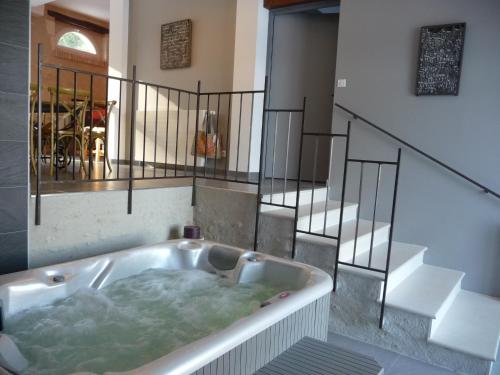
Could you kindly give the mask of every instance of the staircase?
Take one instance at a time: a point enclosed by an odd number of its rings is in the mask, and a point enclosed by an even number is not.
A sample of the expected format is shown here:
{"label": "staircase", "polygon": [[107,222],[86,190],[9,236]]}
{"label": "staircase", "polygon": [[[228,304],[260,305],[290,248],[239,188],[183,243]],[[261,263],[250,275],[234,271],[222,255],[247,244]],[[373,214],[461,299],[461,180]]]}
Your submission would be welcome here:
{"label": "staircase", "polygon": [[[395,350],[407,355],[466,374],[491,374],[498,353],[500,336],[500,299],[464,290],[460,286],[465,273],[459,271],[425,264],[424,257],[427,247],[419,245],[393,242],[391,261],[389,266],[384,330],[378,330],[376,315],[381,303],[384,279],[383,274],[362,268],[340,264],[338,289],[333,300],[331,330]],[[390,224],[376,221],[372,237],[372,221],[360,219],[357,225],[357,204],[345,203],[340,250],[336,239],[297,232],[295,259],[323,269],[333,275],[336,254],[339,250],[339,261],[363,267],[368,266],[371,241],[373,243],[370,268],[384,270],[386,265]],[[337,237],[340,215],[340,202],[328,200],[326,188],[316,188],[313,195],[312,190],[301,190],[299,198],[297,229]],[[295,214],[293,209],[262,205],[260,249],[269,249],[273,255],[290,257]],[[297,192],[264,196],[262,202],[273,201],[295,206]],[[358,295],[371,297],[366,300],[355,301]],[[357,252],[353,260],[354,245]]]}

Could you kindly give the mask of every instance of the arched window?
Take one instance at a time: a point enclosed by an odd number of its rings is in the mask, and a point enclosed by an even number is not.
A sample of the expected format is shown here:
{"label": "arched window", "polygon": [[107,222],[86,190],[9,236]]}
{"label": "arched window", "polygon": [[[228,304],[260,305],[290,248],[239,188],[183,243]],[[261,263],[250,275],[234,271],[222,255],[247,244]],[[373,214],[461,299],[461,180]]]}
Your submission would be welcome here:
{"label": "arched window", "polygon": [[63,34],[59,39],[57,45],[61,46],[92,54],[96,55],[97,52],[95,47],[88,37],[81,33],[77,31],[71,31]]}

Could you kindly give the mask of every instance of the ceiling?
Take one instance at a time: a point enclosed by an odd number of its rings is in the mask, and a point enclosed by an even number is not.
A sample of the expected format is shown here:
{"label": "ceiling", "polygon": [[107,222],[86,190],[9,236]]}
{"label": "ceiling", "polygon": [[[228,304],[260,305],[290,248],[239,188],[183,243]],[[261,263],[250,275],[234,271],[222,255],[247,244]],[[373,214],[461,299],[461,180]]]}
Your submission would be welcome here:
{"label": "ceiling", "polygon": [[110,0],[43,0],[31,0],[31,6],[36,6],[50,3],[51,4],[59,7],[90,16],[91,17],[107,21],[109,21],[110,15]]}

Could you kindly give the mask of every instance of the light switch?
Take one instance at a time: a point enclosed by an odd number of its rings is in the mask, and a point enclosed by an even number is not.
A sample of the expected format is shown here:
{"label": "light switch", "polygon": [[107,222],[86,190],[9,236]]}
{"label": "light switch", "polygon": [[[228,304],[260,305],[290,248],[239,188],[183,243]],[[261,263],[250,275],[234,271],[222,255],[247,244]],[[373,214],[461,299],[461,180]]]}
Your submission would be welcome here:
{"label": "light switch", "polygon": [[338,79],[337,83],[337,87],[340,88],[345,88],[347,85],[347,80],[345,79]]}

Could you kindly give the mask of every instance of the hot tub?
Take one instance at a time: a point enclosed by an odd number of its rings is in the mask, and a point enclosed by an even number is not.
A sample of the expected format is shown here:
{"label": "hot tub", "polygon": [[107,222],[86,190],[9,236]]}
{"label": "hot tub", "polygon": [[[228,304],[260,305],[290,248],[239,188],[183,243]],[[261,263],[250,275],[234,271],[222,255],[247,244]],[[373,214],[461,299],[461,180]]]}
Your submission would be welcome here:
{"label": "hot tub", "polygon": [[[174,240],[155,245],[136,248],[57,265],[0,276],[0,299],[3,320],[7,328],[9,320],[30,309],[36,309],[55,303],[83,291],[98,293],[119,282],[151,270],[174,273],[181,278],[185,271],[213,275],[215,282],[225,281],[244,288],[248,285],[263,285],[262,288],[272,287],[276,293],[265,300],[250,313],[220,329],[170,352],[163,353],[155,359],[138,367],[112,373],[113,368],[107,368],[104,374],[209,374],[213,375],[234,374],[251,374],[306,335],[325,341],[327,336],[330,294],[332,289],[332,279],[324,272],[310,266],[259,253],[202,240]],[[205,306],[201,305],[198,310],[203,311]],[[134,350],[130,350],[130,356],[134,356]],[[89,371],[84,368],[73,371]]]}

